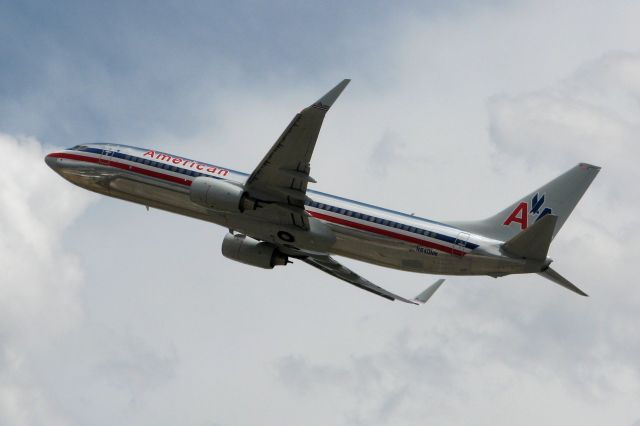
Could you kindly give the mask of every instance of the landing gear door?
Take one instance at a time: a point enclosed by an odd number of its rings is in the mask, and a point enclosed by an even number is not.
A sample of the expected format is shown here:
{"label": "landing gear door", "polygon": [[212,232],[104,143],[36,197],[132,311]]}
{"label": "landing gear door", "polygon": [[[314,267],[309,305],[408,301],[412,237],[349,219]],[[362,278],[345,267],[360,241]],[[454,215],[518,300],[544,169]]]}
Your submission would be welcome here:
{"label": "landing gear door", "polygon": [[100,164],[109,165],[112,158],[114,154],[115,147],[112,145],[104,145],[103,148],[102,152],[99,158],[99,162]]}
{"label": "landing gear door", "polygon": [[468,241],[470,237],[470,234],[466,232],[460,232],[457,237],[452,247],[452,254],[462,256],[466,253],[465,250],[467,246]]}

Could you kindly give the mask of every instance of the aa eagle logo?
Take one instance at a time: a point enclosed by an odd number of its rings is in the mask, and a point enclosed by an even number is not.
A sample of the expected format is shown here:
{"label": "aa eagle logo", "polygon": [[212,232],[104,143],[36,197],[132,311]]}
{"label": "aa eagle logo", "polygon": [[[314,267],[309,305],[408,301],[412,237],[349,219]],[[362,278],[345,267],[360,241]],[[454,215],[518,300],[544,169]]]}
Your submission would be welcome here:
{"label": "aa eagle logo", "polygon": [[519,224],[522,230],[527,229],[529,222],[534,223],[547,214],[552,213],[552,209],[548,207],[543,207],[545,199],[545,195],[540,196],[537,192],[532,198],[530,203],[524,202],[519,203],[504,222],[503,225],[508,226],[512,223],[516,223]]}

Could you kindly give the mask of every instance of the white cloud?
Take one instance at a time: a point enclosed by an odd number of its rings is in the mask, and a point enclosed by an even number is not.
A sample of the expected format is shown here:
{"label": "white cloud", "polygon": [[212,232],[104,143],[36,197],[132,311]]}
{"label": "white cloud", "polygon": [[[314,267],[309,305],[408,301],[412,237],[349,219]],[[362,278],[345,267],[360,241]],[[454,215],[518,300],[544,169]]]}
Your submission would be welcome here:
{"label": "white cloud", "polygon": [[43,161],[45,153],[40,143],[34,140],[0,134],[0,158],[4,159],[0,172],[0,318],[0,423],[10,425],[29,425],[41,423],[60,425],[67,423],[47,392],[42,391],[40,380],[33,368],[33,355],[41,351],[47,351],[60,335],[78,323],[82,315],[82,307],[78,296],[83,277],[77,259],[61,245],[62,232],[85,208],[92,196],[69,185],[52,173]]}

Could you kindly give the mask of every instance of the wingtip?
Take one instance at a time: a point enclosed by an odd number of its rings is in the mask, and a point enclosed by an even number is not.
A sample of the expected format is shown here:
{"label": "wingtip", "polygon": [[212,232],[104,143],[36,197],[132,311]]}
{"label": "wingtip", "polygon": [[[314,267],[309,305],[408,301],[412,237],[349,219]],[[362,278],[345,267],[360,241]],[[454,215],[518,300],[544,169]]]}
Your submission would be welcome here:
{"label": "wingtip", "polygon": [[444,283],[445,279],[439,279],[413,299],[415,304],[423,304],[427,302],[440,287]]}
{"label": "wingtip", "polygon": [[602,168],[602,167],[587,163],[583,162],[578,164],[579,167],[588,170],[593,170],[597,172],[599,172]]}
{"label": "wingtip", "polygon": [[312,106],[326,111],[333,105],[342,92],[350,82],[350,79],[344,79],[323,96],[315,103]]}

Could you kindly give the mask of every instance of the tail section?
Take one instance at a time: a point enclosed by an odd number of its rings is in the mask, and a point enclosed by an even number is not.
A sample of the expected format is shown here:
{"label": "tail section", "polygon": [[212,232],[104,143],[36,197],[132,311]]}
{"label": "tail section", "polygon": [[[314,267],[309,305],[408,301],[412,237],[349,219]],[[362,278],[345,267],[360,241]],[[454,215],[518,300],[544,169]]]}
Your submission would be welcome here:
{"label": "tail section", "polygon": [[502,249],[510,255],[515,257],[537,261],[542,261],[546,260],[548,251],[557,222],[558,217],[553,214],[547,214],[528,228],[518,234],[503,244]]}
{"label": "tail section", "polygon": [[551,214],[557,217],[550,237],[551,241],[563,225],[600,170],[600,167],[595,166],[584,163],[580,163],[574,167],[533,192],[520,199],[505,209],[493,216],[483,220],[472,222],[464,222],[453,224],[459,228],[503,241],[510,240],[536,223],[546,216]]}

